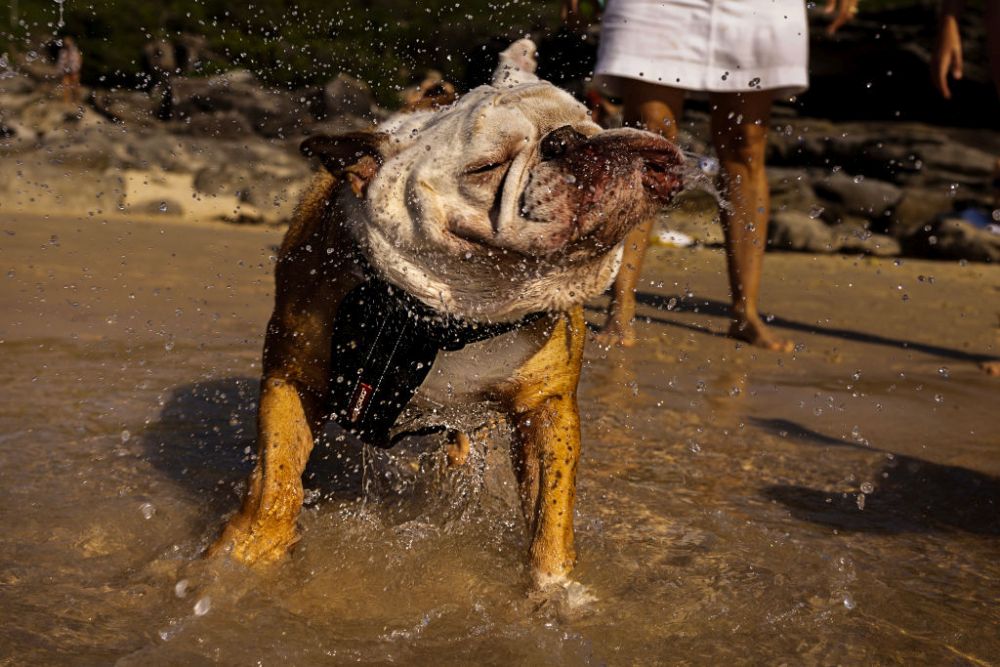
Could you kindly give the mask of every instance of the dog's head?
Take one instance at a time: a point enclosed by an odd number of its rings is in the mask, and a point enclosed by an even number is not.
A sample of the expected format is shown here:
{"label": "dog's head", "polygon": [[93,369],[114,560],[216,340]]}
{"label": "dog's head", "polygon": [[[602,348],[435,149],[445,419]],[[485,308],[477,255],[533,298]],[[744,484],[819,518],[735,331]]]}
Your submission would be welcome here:
{"label": "dog's head", "polygon": [[655,134],[629,129],[604,131],[590,120],[586,108],[568,94],[534,76],[533,43],[521,39],[503,54],[493,85],[478,87],[447,108],[391,118],[379,133],[336,138],[318,137],[306,141],[302,151],[320,156],[327,168],[343,175],[352,187],[341,196],[355,235],[375,267],[389,280],[438,310],[478,320],[511,319],[537,310],[562,310],[601,293],[612,279],[620,257],[620,243],[630,228],[672,198],[681,188],[682,155],[672,144]]}

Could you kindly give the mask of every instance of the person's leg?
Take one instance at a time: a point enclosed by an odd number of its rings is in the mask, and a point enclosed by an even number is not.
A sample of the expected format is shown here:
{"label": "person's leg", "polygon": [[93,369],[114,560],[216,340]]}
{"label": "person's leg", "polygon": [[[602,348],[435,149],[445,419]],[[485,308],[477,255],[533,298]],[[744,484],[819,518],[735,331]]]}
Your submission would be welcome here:
{"label": "person's leg", "polygon": [[[986,2],[985,22],[987,29],[987,39],[992,77],[998,96],[1000,96],[1000,1],[995,0]],[[994,164],[993,182],[994,194],[994,207],[1000,209],[1000,158]],[[991,376],[1000,377],[1000,359],[983,361],[980,366]]]}
{"label": "person's leg", "polygon": [[993,81],[999,96],[1000,94],[1000,2],[993,0],[986,2],[985,14],[984,18],[986,23],[989,58]]}
{"label": "person's leg", "polygon": [[769,91],[742,93],[719,93],[710,96],[712,137],[720,162],[723,192],[729,203],[721,212],[732,301],[732,323],[729,336],[778,352],[790,350],[793,344],[776,336],[765,325],[758,314],[758,298],[770,210],[769,192],[764,163],[768,122],[773,98]]}
{"label": "person's leg", "polygon": [[[619,344],[629,347],[635,344],[634,322],[635,314],[635,293],[654,218],[649,218],[633,229],[625,238],[622,264],[612,289],[612,296],[607,320],[598,337],[604,345]],[[638,80],[622,79],[625,124],[652,131],[674,141],[677,135],[677,122],[683,107],[684,91]]]}

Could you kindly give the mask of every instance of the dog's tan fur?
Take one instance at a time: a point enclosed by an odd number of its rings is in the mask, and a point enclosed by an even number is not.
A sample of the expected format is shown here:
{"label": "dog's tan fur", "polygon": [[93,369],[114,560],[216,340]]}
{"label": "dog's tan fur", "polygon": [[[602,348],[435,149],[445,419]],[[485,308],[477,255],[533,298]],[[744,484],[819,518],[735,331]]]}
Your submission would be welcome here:
{"label": "dog's tan fur", "polygon": [[[241,508],[210,549],[210,555],[222,551],[247,564],[266,563],[280,559],[297,540],[296,523],[303,499],[301,476],[312,449],[314,436],[323,427],[322,398],[329,391],[330,331],[340,300],[363,279],[345,270],[334,280],[315,279],[352,264],[357,249],[336,209],[334,192],[345,181],[322,171],[305,194],[278,254],[276,305],[266,335],[258,424],[259,458]],[[532,571],[539,584],[568,575],[574,560],[572,521],[576,468],[581,448],[576,394],[585,336],[582,306],[539,323],[550,331],[543,345],[506,381],[489,388],[483,397],[502,405],[514,424],[513,454],[524,514],[533,538],[530,553]]]}

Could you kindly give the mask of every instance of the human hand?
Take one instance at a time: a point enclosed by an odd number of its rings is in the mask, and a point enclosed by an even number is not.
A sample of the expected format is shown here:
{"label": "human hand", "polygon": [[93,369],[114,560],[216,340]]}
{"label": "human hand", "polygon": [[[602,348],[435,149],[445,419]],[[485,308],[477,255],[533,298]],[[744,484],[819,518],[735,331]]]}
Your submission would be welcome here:
{"label": "human hand", "polygon": [[956,15],[951,14],[944,14],[941,18],[937,44],[930,63],[930,71],[933,84],[945,99],[951,99],[951,93],[948,79],[950,73],[951,79],[962,80],[963,70],[962,48],[960,32]]}
{"label": "human hand", "polygon": [[823,12],[828,15],[834,15],[833,19],[827,28],[827,34],[831,35],[835,34],[837,30],[849,21],[852,20],[857,13],[858,0],[828,0]]}

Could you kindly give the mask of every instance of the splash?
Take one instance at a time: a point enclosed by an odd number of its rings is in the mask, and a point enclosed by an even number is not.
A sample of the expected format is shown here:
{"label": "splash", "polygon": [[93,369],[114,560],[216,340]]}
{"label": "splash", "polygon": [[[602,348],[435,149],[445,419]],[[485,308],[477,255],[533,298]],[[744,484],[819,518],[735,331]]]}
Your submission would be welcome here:
{"label": "splash", "polygon": [[720,167],[719,162],[716,158],[691,151],[683,150],[684,164],[681,168],[681,172],[684,185],[682,194],[692,191],[703,192],[709,195],[717,204],[721,210],[732,212],[732,205],[724,196],[718,186]]}

